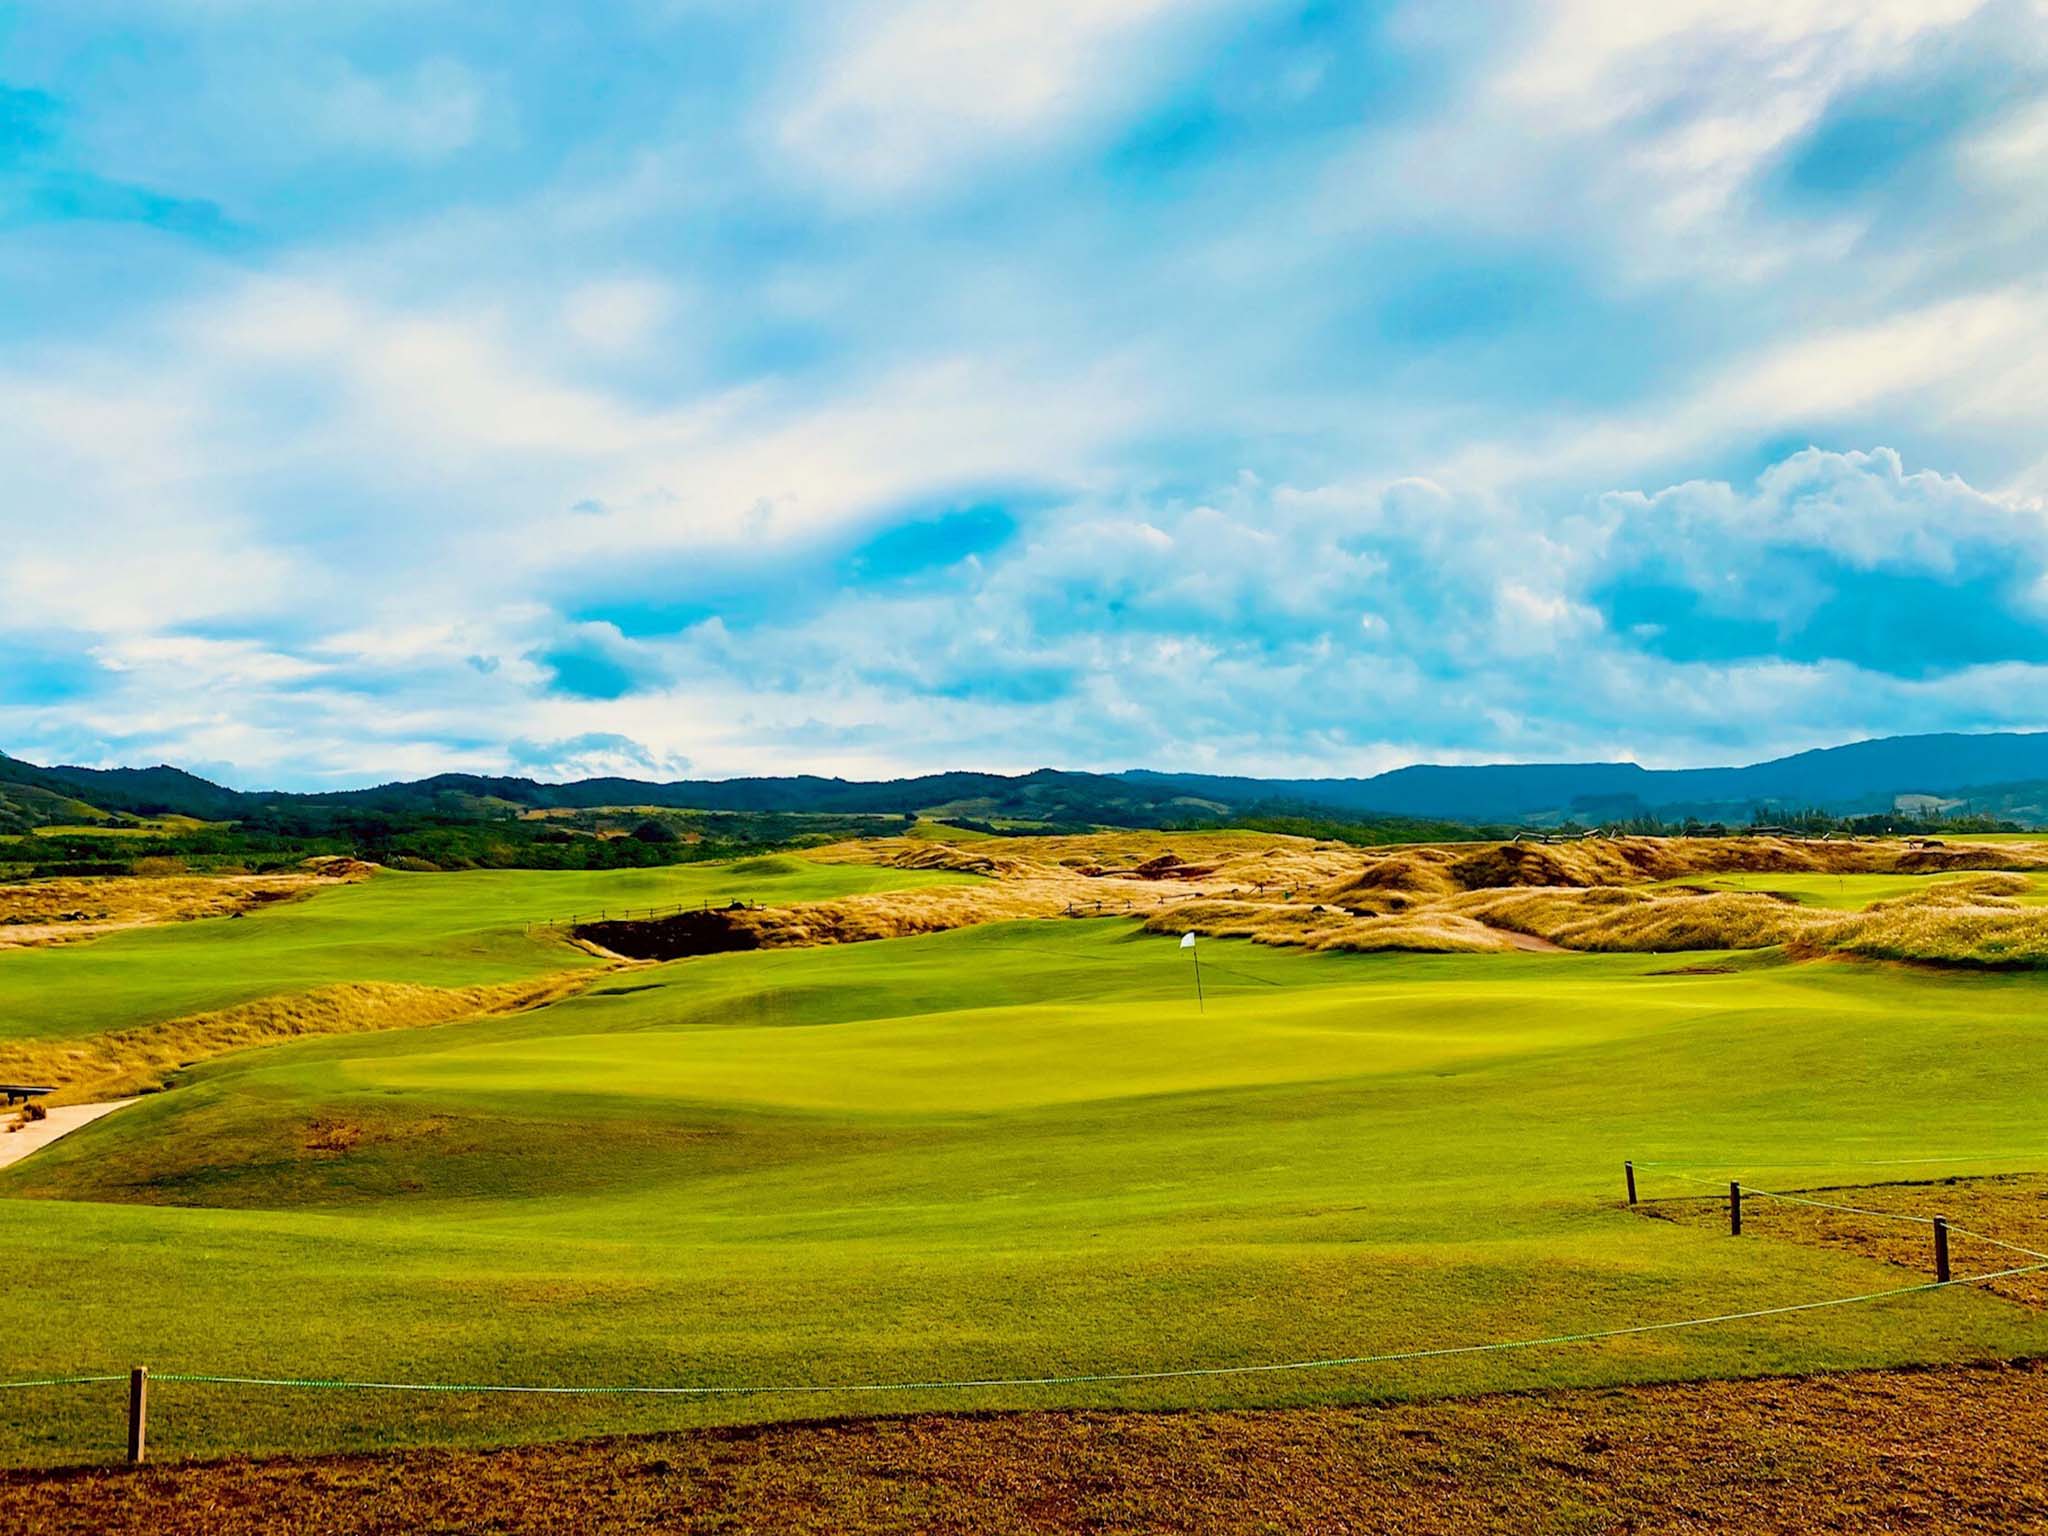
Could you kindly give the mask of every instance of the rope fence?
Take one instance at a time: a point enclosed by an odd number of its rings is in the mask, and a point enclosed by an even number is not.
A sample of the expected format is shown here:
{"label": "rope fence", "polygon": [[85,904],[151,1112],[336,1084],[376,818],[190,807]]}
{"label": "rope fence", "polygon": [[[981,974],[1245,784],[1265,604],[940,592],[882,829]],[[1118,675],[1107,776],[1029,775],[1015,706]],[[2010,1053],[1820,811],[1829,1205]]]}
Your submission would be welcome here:
{"label": "rope fence", "polygon": [[[561,1398],[568,1397],[657,1398],[703,1400],[760,1397],[820,1397],[1031,1389],[1262,1376],[1342,1370],[1590,1344],[1631,1337],[1736,1324],[1867,1305],[1961,1287],[1971,1287],[2048,1271],[2048,1253],[1969,1229],[1949,1226],[1943,1218],[1869,1208],[1731,1184],[1731,1209],[1738,1213],[1741,1195],[1858,1216],[1927,1226],[1936,1232],[1940,1274],[1933,1280],[1834,1297],[1696,1316],[1502,1340],[1264,1362],[1015,1375],[838,1382],[779,1381],[721,1384],[562,1384],[410,1381],[242,1375],[199,1371],[152,1372],[143,1366],[121,1374],[59,1375],[0,1382],[0,1392],[129,1384],[129,1462],[142,1462],[149,1384],[301,1391]],[[1956,1278],[1947,1273],[1946,1235],[1949,1231],[2033,1261]],[[1688,1182],[1713,1187],[1715,1183],[1664,1165],[1627,1163],[1629,1206],[1638,1204],[1635,1169],[1654,1167]],[[1733,1230],[1740,1233],[1739,1213],[1734,1215]]]}
{"label": "rope fence", "polygon": [[[1616,1338],[1734,1323],[1876,1302],[1958,1286],[1976,1285],[2048,1269],[2048,1258],[2038,1263],[1944,1281],[1933,1281],[1846,1296],[1713,1315],[1519,1339],[1280,1362],[1009,1377],[983,1377],[847,1383],[781,1383],[713,1385],[560,1385],[414,1382],[240,1376],[200,1373],[154,1372],[149,1379],[161,1383],[329,1391],[358,1391],[480,1395],[726,1397],[798,1395],[827,1396],[933,1391],[1128,1384],[1180,1379],[1229,1377],[1341,1369],[1597,1342]],[[0,1383],[0,1389],[112,1383],[127,1379],[120,1376],[84,1376]]]}

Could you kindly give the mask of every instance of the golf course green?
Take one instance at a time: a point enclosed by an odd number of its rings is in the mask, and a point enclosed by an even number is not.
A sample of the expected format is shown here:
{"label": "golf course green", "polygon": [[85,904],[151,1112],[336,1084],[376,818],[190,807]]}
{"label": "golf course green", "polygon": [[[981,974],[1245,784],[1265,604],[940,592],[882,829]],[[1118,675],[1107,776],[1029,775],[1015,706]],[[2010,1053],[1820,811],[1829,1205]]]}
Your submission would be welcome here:
{"label": "golf course green", "polygon": [[[1965,1286],[1822,1310],[1551,1347],[1301,1370],[1097,1381],[1056,1378],[1250,1367],[1591,1332],[1885,1291],[1925,1279],[1847,1251],[1773,1241],[1766,1212],[1740,1238],[1627,1210],[1621,1162],[1636,1159],[1648,1195],[1698,1194],[1680,1175],[1781,1185],[2037,1169],[2048,1163],[2043,982],[2034,976],[1743,956],[1321,954],[1204,940],[1201,1003],[1178,941],[1106,919],[1008,923],[870,944],[749,952],[611,970],[573,999],[512,1016],[294,1042],[221,1057],[0,1173],[9,1276],[0,1290],[0,1381],[155,1371],[151,1440],[158,1456],[495,1440],[797,1415],[1058,1405],[1290,1404],[1956,1359],[2048,1348],[2041,1313]],[[0,956],[0,1030],[89,1030],[342,976],[457,984],[595,962],[522,924],[579,907],[832,894],[933,875],[782,861],[617,874],[385,876],[272,911]],[[0,1391],[0,1461],[103,1460],[120,1443],[120,1384]],[[189,1375],[416,1384],[807,1389],[756,1394],[531,1396],[178,1382]],[[1957,1240],[1959,1273],[2003,1268],[2011,1256]]]}

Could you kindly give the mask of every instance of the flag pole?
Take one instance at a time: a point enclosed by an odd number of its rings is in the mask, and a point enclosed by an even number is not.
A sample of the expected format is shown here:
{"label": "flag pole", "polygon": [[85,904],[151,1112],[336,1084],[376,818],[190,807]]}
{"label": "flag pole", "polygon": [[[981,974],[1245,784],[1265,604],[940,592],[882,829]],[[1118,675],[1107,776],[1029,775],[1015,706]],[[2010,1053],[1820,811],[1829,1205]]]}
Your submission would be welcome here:
{"label": "flag pole", "polygon": [[1205,1012],[1205,1008],[1200,977],[1199,951],[1194,932],[1185,933],[1180,947],[1193,951],[1194,976],[1198,1002],[1198,1012]]}

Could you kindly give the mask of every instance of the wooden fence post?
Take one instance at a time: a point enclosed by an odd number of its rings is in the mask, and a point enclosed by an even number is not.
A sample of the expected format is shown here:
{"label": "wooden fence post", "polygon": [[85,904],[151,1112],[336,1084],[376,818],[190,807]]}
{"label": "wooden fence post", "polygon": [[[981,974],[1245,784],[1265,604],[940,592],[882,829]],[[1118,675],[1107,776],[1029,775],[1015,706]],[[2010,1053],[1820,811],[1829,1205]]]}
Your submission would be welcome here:
{"label": "wooden fence post", "polygon": [[130,1466],[139,1466],[144,1462],[146,1453],[146,1427],[148,1370],[146,1366],[136,1366],[131,1370],[128,1409],[127,1458]]}
{"label": "wooden fence post", "polygon": [[1730,1231],[1732,1236],[1739,1236],[1742,1230],[1741,1189],[1739,1181],[1731,1181],[1729,1188]]}
{"label": "wooden fence post", "polygon": [[1942,1216],[1933,1219],[1935,1268],[1938,1282],[1947,1283],[1951,1278],[1951,1270],[1948,1239],[1949,1235],[1947,1222]]}
{"label": "wooden fence post", "polygon": [[1628,1204],[1632,1207],[1638,1203],[1636,1182],[1634,1166],[1632,1160],[1624,1163]]}

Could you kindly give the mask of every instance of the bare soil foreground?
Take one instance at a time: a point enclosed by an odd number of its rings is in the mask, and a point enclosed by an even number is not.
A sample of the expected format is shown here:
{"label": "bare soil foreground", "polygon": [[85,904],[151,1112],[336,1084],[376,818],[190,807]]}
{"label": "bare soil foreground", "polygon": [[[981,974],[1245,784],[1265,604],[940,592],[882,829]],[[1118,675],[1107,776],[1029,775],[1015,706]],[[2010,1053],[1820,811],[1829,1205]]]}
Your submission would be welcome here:
{"label": "bare soil foreground", "polygon": [[881,1419],[565,1443],[497,1452],[423,1452],[149,1469],[0,1475],[0,1522],[9,1532],[235,1536],[239,1533],[562,1532],[917,1532],[946,1533],[1147,1532],[1514,1533],[2048,1531],[2048,1364],[2035,1362],[1481,1398],[1392,1407],[1226,1413],[1045,1413]]}

